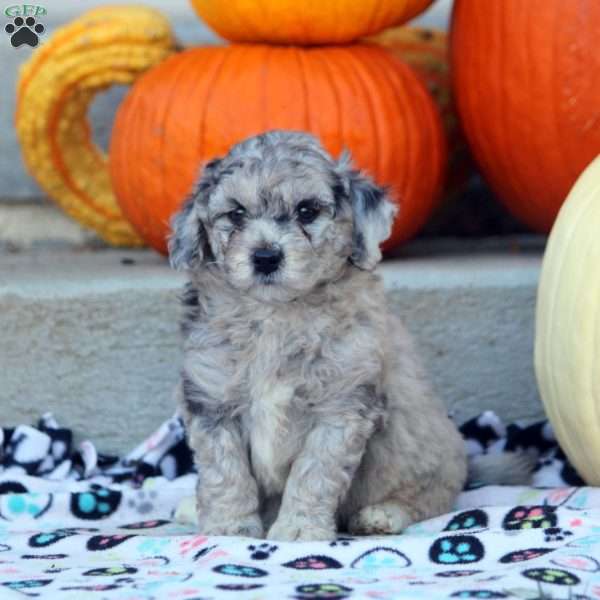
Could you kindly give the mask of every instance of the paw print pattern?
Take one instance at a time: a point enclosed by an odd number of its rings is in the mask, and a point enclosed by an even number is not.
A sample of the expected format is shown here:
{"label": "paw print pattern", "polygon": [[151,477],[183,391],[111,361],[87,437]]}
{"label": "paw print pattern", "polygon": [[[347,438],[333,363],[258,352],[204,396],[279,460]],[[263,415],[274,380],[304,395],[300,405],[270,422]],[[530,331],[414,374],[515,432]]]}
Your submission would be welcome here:
{"label": "paw print pattern", "polygon": [[451,570],[449,571],[444,571],[436,573],[435,576],[439,577],[448,578],[455,578],[472,576],[483,572],[480,570]]}
{"label": "paw print pattern", "polygon": [[0,584],[1,585],[10,589],[18,591],[25,590],[29,590],[46,586],[50,584],[54,580],[50,579],[33,579],[29,580],[20,580],[14,581],[4,582]]}
{"label": "paw print pattern", "polygon": [[33,519],[38,519],[48,511],[52,505],[53,499],[52,494],[32,493],[8,493],[0,496],[0,517],[9,521],[26,518]]}
{"label": "paw print pattern", "polygon": [[482,529],[488,527],[488,515],[482,510],[476,509],[463,512],[453,517],[446,527],[444,531],[454,531],[470,529]]}
{"label": "paw print pattern", "polygon": [[269,558],[279,547],[275,545],[271,545],[267,543],[262,543],[259,545],[249,545],[247,548],[251,553],[250,557],[254,560],[265,560]]}
{"label": "paw print pattern", "polygon": [[121,586],[114,584],[97,584],[95,585],[90,585],[70,586],[59,588],[63,591],[87,591],[98,592],[115,590],[120,588]]}
{"label": "paw print pattern", "polygon": [[341,546],[346,547],[350,545],[353,540],[354,542],[354,538],[348,537],[339,537],[334,541],[330,542],[329,546],[334,547],[336,547]]}
{"label": "paw print pattern", "polygon": [[140,542],[137,546],[137,552],[146,557],[160,557],[166,549],[170,546],[172,540],[168,537],[162,537],[142,536],[140,538]]}
{"label": "paw print pattern", "polygon": [[535,506],[518,506],[514,508],[505,516],[502,524],[504,529],[508,531],[534,529],[544,529],[557,526],[557,518],[554,507],[541,505]]}
{"label": "paw print pattern", "polygon": [[363,553],[351,562],[351,568],[355,568],[363,570],[374,571],[381,569],[399,569],[411,566],[411,560],[403,553],[394,548],[384,547],[375,547]]}
{"label": "paw print pattern", "polygon": [[84,576],[89,576],[93,577],[98,576],[102,577],[106,576],[117,577],[124,575],[129,575],[137,573],[138,569],[137,568],[124,565],[117,565],[117,566],[102,568],[98,568],[89,570],[83,573]]}
{"label": "paw print pattern", "polygon": [[157,496],[157,492],[154,490],[146,491],[148,490],[139,490],[135,496],[136,497],[129,498],[127,502],[127,506],[135,510],[141,515],[147,514],[153,511],[154,507],[154,501]]}
{"label": "paw print pattern", "polygon": [[316,584],[306,584],[296,587],[294,598],[297,600],[343,600],[349,597],[353,590],[346,586],[334,583],[320,583]]}
{"label": "paw print pattern", "polygon": [[513,563],[536,559],[554,550],[550,548],[528,548],[530,549],[517,550],[503,555],[499,560],[500,563]]}
{"label": "paw print pattern", "polygon": [[98,531],[95,529],[73,528],[66,528],[53,531],[45,532],[34,535],[28,539],[28,543],[30,547],[38,548],[50,546],[62,540],[80,533],[88,533]]}
{"label": "paw print pattern", "polygon": [[213,571],[220,574],[237,576],[242,577],[251,577],[253,578],[266,576],[268,573],[261,569],[255,567],[235,564],[227,564],[214,567]]}
{"label": "paw print pattern", "polygon": [[38,45],[40,35],[44,33],[45,28],[41,23],[37,23],[35,18],[31,16],[24,19],[20,16],[16,16],[11,23],[6,24],[5,29],[6,34],[11,35],[10,39],[12,46],[16,48],[25,44],[34,47]]}
{"label": "paw print pattern", "polygon": [[215,588],[228,591],[245,591],[259,589],[265,586],[262,584],[258,584],[243,583],[239,584],[218,584]]}
{"label": "paw print pattern", "polygon": [[554,564],[560,567],[566,567],[587,572],[596,572],[600,571],[600,562],[591,556],[583,555],[568,555],[564,556],[560,556],[550,561]]}
{"label": "paw print pattern", "polygon": [[218,547],[217,545],[212,545],[214,546],[209,546],[201,549],[193,556],[192,561],[196,561],[203,557],[208,555],[210,552]]}
{"label": "paw print pattern", "polygon": [[479,590],[470,590],[458,591],[452,594],[451,593],[451,597],[458,598],[466,598],[487,599],[491,599],[508,598],[509,596],[502,592],[495,591],[489,590],[481,589]]}
{"label": "paw print pattern", "polygon": [[429,551],[429,556],[432,561],[439,564],[467,564],[476,562],[482,559],[484,555],[484,548],[479,539],[473,536],[457,535],[437,539],[431,547]]}
{"label": "paw print pattern", "polygon": [[88,491],[80,493],[72,493],[71,498],[70,506],[72,514],[81,519],[88,520],[97,520],[107,518],[117,510],[120,504],[123,493],[99,486],[95,485]]}
{"label": "paw print pattern", "polygon": [[282,566],[289,568],[300,570],[313,570],[336,569],[342,568],[343,565],[335,559],[327,556],[319,555],[311,555],[309,556],[301,557],[285,563]]}
{"label": "paw print pattern", "polygon": [[98,535],[90,537],[87,542],[86,546],[89,551],[99,551],[111,549],[123,543],[129,539],[137,536],[134,535],[128,535],[116,534],[114,535]]}
{"label": "paw print pattern", "polygon": [[570,586],[580,583],[579,577],[563,569],[547,568],[539,568],[535,569],[529,569],[522,572],[522,575],[527,578],[535,581],[541,583]]}
{"label": "paw print pattern", "polygon": [[156,520],[143,521],[119,526],[122,529],[133,530],[137,530],[157,528],[169,523],[170,521],[162,519],[154,519]]}
{"label": "paw print pattern", "polygon": [[562,529],[559,527],[550,527],[544,530],[545,542],[551,542],[564,541],[568,536],[572,536],[573,534],[571,531]]}

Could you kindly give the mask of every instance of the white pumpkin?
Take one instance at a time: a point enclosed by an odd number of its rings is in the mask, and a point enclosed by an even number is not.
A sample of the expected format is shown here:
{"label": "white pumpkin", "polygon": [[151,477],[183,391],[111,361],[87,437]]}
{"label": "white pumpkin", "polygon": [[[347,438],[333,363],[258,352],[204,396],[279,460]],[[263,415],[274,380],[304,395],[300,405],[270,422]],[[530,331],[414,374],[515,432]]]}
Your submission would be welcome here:
{"label": "white pumpkin", "polygon": [[582,477],[591,485],[600,485],[600,155],[586,169],[572,188],[561,210],[550,235],[543,262],[537,302],[535,353],[535,365],[538,384],[543,403],[561,446]]}

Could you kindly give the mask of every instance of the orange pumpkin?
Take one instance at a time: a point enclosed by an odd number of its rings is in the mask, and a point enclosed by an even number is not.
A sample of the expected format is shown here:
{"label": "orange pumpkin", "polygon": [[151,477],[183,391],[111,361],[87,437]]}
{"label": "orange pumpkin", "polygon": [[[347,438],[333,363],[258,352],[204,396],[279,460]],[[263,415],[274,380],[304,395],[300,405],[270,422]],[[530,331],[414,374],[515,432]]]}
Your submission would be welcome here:
{"label": "orange pumpkin", "polygon": [[582,170],[600,151],[600,125],[598,107],[600,95],[600,53],[598,49],[598,35],[600,31],[600,2],[596,0],[455,0],[451,40],[451,62],[456,103],[466,136],[476,159],[493,189],[515,216],[542,233],[549,231],[568,192]]}
{"label": "orange pumpkin", "polygon": [[402,26],[389,29],[365,39],[386,48],[395,56],[410,66],[423,81],[438,106],[448,141],[449,158],[447,179],[444,197],[454,199],[463,189],[473,168],[466,141],[460,130],[454,102],[452,97],[449,67],[449,52],[448,37],[445,31],[427,28]]}
{"label": "orange pumpkin", "polygon": [[427,8],[434,0],[225,0],[191,0],[192,6],[204,21],[222,37],[234,42],[263,42],[306,45],[346,43],[367,35],[373,34],[393,25],[404,23]]}
{"label": "orange pumpkin", "polygon": [[231,145],[249,136],[275,128],[306,130],[316,134],[332,155],[338,155],[345,146],[352,152],[357,165],[372,174],[379,183],[390,185],[394,198],[403,200],[387,249],[410,237],[422,227],[436,203],[443,180],[446,155],[442,126],[433,101],[415,75],[383,49],[370,45],[305,49],[259,45],[234,46],[191,49],[171,57],[142,76],[133,87],[118,110],[113,131],[110,152],[110,166],[113,184],[121,209],[143,238],[158,251],[165,252],[169,218],[189,192],[202,163],[227,151]]}

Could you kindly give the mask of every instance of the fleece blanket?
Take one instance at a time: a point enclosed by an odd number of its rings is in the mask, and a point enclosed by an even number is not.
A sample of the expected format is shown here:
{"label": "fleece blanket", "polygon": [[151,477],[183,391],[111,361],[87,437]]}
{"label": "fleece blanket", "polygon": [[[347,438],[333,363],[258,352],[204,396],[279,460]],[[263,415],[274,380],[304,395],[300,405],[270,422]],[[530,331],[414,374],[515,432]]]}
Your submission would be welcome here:
{"label": "fleece blanket", "polygon": [[179,420],[174,417],[126,457],[102,456],[89,441],[74,449],[71,433],[46,414],[36,427],[24,426],[1,429],[0,492],[0,599],[31,597],[49,598],[148,599],[325,599],[482,598],[569,599],[600,598],[600,489],[585,487],[565,460],[547,422],[524,427],[517,424],[506,427],[489,412],[461,427],[470,453],[503,451],[520,447],[535,450],[540,457],[533,487],[486,487],[463,491],[452,513],[414,525],[400,536],[356,538],[344,536],[327,543],[278,543],[244,538],[206,537],[173,518],[181,499],[193,494],[196,479]]}

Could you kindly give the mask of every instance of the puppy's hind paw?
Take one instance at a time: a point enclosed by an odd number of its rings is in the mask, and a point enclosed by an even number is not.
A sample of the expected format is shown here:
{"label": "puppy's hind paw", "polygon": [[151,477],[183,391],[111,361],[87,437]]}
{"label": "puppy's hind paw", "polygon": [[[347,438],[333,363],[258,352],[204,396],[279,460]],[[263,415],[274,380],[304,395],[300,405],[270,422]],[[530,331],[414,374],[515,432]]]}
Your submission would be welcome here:
{"label": "puppy's hind paw", "polygon": [[304,519],[283,519],[279,518],[275,522],[267,534],[267,539],[280,542],[291,541],[333,541],[336,537],[336,531],[335,527],[324,527]]}
{"label": "puppy's hind paw", "polygon": [[200,519],[200,533],[209,536],[234,536],[260,539],[264,537],[264,531],[261,519],[256,513],[248,516],[227,520],[223,520],[204,518]]}
{"label": "puppy's hind paw", "polygon": [[356,535],[370,535],[393,534],[401,533],[407,527],[411,524],[411,520],[406,510],[399,505],[389,502],[364,507],[352,516],[348,523],[348,529],[351,534]]}

